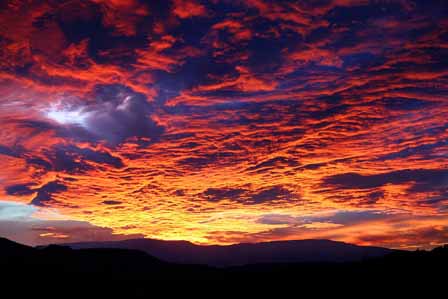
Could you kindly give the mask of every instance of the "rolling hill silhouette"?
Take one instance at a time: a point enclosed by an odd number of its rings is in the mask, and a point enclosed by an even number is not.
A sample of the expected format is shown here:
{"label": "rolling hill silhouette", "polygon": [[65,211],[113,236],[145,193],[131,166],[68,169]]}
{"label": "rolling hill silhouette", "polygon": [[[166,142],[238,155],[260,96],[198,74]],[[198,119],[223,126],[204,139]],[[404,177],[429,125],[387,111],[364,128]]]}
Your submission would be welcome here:
{"label": "rolling hill silhouette", "polygon": [[99,242],[91,242],[63,244],[74,249],[103,248],[131,249],[143,251],[161,260],[173,263],[184,264],[199,264],[219,267],[240,266],[249,264],[272,263],[336,262],[352,262],[372,258],[384,256],[395,251],[387,248],[358,246],[341,242],[326,240],[315,240],[281,241],[258,243],[246,243],[224,246],[215,245],[205,246],[198,245],[185,241],[168,241],[149,239],[132,239],[121,241]]}
{"label": "rolling hill silhouette", "polygon": [[[337,286],[352,287],[362,285],[370,288],[388,285],[396,287],[410,286],[411,281],[415,286],[436,285],[445,280],[445,274],[448,264],[448,245],[428,251],[400,251],[356,246],[342,243],[320,240],[263,243],[259,244],[242,244],[230,247],[224,246],[228,252],[237,252],[248,262],[256,261],[261,262],[238,266],[216,267],[205,265],[178,264],[163,261],[140,250],[108,248],[74,249],[67,246],[53,245],[33,248],[0,238],[0,263],[2,287],[11,286],[18,282],[27,287],[13,288],[14,295],[49,291],[42,286],[50,286],[52,290],[67,292],[81,296],[96,294],[100,296],[109,295],[113,297],[120,296],[124,298],[135,295],[148,295],[154,293],[154,287],[163,286],[158,282],[169,282],[170,288],[182,290],[175,281],[227,281],[218,285],[225,290],[230,284],[251,282],[258,286],[269,285],[275,282],[285,286],[286,282],[293,286],[315,290],[319,287],[332,285]],[[169,246],[181,244],[195,250],[187,254],[201,254],[198,248],[186,242],[157,242]],[[310,260],[313,245],[317,246],[315,252],[317,257]],[[135,239],[117,244],[135,244]],[[254,257],[247,258],[247,251],[254,252]],[[178,252],[186,253],[185,248],[177,247]],[[232,259],[228,256],[223,262],[229,263]],[[205,250],[225,250],[220,247]],[[309,254],[299,259],[299,253]],[[292,256],[294,249],[302,249]],[[202,289],[210,284],[199,284]],[[270,252],[269,258],[260,258]],[[348,250],[343,258],[343,248]],[[280,258],[281,253],[286,254],[284,259]],[[295,262],[286,262],[293,257]],[[354,252],[353,257],[346,257]],[[98,245],[103,243],[89,243]]]}
{"label": "rolling hill silhouette", "polygon": [[45,273],[44,277],[51,277],[58,274],[97,276],[104,278],[125,279],[156,279],[160,280],[173,279],[185,279],[186,277],[207,278],[208,272],[215,270],[206,266],[186,265],[178,265],[164,262],[139,250],[105,248],[83,249],[75,250],[65,246],[56,245],[42,246],[34,248],[19,244],[4,238],[0,238],[0,266],[3,272],[7,272],[13,278],[15,274],[22,279],[26,277],[35,279]]}

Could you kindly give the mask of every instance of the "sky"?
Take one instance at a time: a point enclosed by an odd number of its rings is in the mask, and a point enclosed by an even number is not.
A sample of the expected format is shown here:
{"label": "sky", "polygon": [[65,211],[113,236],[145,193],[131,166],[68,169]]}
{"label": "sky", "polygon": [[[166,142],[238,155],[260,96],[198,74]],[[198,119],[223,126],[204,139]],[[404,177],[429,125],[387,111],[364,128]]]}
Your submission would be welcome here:
{"label": "sky", "polygon": [[357,244],[409,249],[434,247],[448,242],[448,59],[448,6],[445,0],[317,0],[313,1],[227,0],[191,1],[107,0],[68,1],[5,0],[0,3],[0,235],[31,245],[64,242],[116,240],[143,237],[170,240],[186,240],[199,244],[226,244],[301,239],[329,239]]}

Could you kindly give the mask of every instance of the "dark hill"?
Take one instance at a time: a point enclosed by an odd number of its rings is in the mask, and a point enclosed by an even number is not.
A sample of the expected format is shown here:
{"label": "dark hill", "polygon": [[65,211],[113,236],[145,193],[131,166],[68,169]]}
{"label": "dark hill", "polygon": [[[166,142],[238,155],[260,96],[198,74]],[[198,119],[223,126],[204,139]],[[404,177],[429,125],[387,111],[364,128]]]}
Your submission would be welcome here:
{"label": "dark hill", "polygon": [[136,279],[153,280],[182,280],[190,277],[202,279],[206,279],[209,272],[215,270],[210,268],[202,266],[178,265],[164,262],[141,251],[129,249],[99,248],[75,250],[67,246],[54,245],[42,246],[35,248],[23,245],[1,238],[0,243],[0,266],[3,274],[7,272],[9,277],[17,277],[17,279],[35,279],[39,277],[64,277],[70,276],[100,279],[132,280]]}
{"label": "dark hill", "polygon": [[[321,288],[331,290],[330,286],[349,288],[362,285],[369,288],[376,288],[386,286],[403,287],[428,285],[437,286],[446,279],[444,274],[448,266],[448,246],[440,247],[430,251],[394,251],[382,256],[357,261],[319,262],[262,263],[220,268],[201,265],[184,265],[164,262],[139,250],[102,248],[88,249],[75,249],[65,246],[52,245],[38,248],[28,247],[0,238],[0,262],[2,289],[4,295],[8,286],[14,291],[14,298],[24,293],[37,294],[46,294],[57,289],[59,294],[77,295],[81,298],[95,294],[103,296],[128,298],[137,295],[145,296],[154,293],[154,288],[164,286],[159,282],[168,282],[168,290],[180,291],[184,290],[180,281],[198,281],[188,286],[196,286],[199,291],[214,285],[207,282],[227,282],[219,284],[219,291],[227,290],[229,286],[237,284],[253,285],[257,288],[268,286],[275,282],[285,286],[292,286],[301,290]],[[279,253],[284,243],[273,242],[263,245],[274,252]],[[243,244],[232,248],[251,248],[251,245]],[[335,245],[331,242],[318,241],[315,244]],[[298,242],[301,246],[313,244],[308,242]],[[318,258],[327,257],[317,250]],[[353,248],[344,243],[343,248]],[[192,246],[182,241],[183,246]],[[19,282],[21,287],[12,287]],[[307,252],[312,249],[302,251]]]}
{"label": "dark hill", "polygon": [[326,240],[314,240],[282,241],[258,243],[245,243],[226,246],[203,246],[197,245],[184,241],[167,241],[148,239],[133,239],[129,240],[105,242],[91,242],[71,244],[64,244],[74,249],[89,248],[116,248],[135,249],[140,250],[160,259],[168,262],[184,264],[200,264],[220,267],[239,266],[249,264],[272,263],[292,263],[315,262],[348,262],[359,261],[370,258],[381,257],[395,251],[387,248],[357,246],[341,242]]}

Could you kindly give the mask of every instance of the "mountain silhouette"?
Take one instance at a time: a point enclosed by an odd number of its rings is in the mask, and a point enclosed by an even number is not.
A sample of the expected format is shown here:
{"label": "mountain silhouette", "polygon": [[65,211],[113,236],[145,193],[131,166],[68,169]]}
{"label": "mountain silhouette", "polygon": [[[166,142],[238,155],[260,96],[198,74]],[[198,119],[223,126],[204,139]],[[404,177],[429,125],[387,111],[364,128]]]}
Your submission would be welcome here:
{"label": "mountain silhouette", "polygon": [[132,249],[140,250],[164,261],[181,264],[199,264],[219,267],[240,266],[249,264],[272,263],[293,263],[316,262],[352,262],[372,258],[381,257],[394,252],[394,250],[377,247],[368,247],[327,240],[309,240],[281,241],[257,243],[246,243],[224,246],[214,245],[206,246],[198,245],[185,241],[168,241],[149,239],[132,239],[121,241],[72,243],[64,245],[75,249],[98,248],[109,248]]}
{"label": "mountain silhouette", "polygon": [[[158,282],[170,282],[170,289],[182,290],[175,281],[229,281],[219,286],[225,289],[229,284],[255,282],[259,287],[261,282],[268,284],[275,282],[292,282],[294,286],[299,286],[301,290],[331,285],[352,287],[359,285],[379,287],[387,285],[397,286],[416,285],[435,285],[440,281],[444,283],[446,270],[448,266],[448,245],[428,251],[403,251],[361,247],[343,243],[320,240],[295,241],[291,242],[274,242],[255,244],[243,244],[230,246],[206,247],[206,250],[229,250],[223,252],[239,252],[249,264],[238,266],[215,267],[206,265],[190,265],[165,262],[140,250],[117,248],[72,249],[77,246],[95,244],[99,246],[104,243],[82,243],[72,247],[56,245],[42,246],[33,248],[0,238],[0,263],[2,287],[13,286],[18,282],[27,287],[12,288],[15,297],[29,293],[35,296],[38,291],[48,291],[42,286],[51,286],[51,289],[80,296],[92,295],[128,298],[135,295],[142,295],[146,297],[154,293],[154,287],[163,286]],[[195,249],[188,254],[200,254],[198,247],[186,242],[163,242],[152,240],[130,240],[121,242],[105,243],[110,246],[117,244],[156,243],[172,249],[173,245],[183,245],[175,248],[183,254],[187,253],[184,248]],[[309,261],[310,255],[300,258],[298,253],[311,254],[312,245],[317,246],[314,251],[317,257]],[[247,249],[254,253],[254,257],[247,258]],[[293,255],[293,248],[302,250]],[[295,262],[284,262],[294,257]],[[230,263],[232,257],[227,257],[226,263]],[[197,284],[203,288],[209,284]],[[284,259],[280,258],[281,253],[285,254]]]}
{"label": "mountain silhouette", "polygon": [[81,274],[89,276],[95,276],[99,275],[103,278],[128,279],[162,279],[184,279],[187,277],[193,277],[201,279],[203,274],[205,276],[214,269],[203,266],[178,265],[165,262],[153,257],[142,251],[129,249],[99,248],[75,250],[67,246],[53,245],[35,247],[35,248],[22,245],[0,237],[0,266],[3,272],[12,276],[16,275],[22,279],[26,277],[32,278],[41,276],[44,273],[49,276],[59,273],[64,273],[64,275],[77,275]]}

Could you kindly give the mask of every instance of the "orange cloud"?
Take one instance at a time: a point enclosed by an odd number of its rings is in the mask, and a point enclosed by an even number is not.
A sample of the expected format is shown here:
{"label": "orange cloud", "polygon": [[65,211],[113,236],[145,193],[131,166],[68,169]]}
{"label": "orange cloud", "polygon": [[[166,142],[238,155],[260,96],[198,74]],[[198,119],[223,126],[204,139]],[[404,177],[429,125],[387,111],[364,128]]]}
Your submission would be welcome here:
{"label": "orange cloud", "polygon": [[70,228],[45,225],[30,233],[35,243],[55,241],[63,235],[71,240],[141,236],[166,239],[183,239],[206,244],[313,238],[327,238],[360,244],[401,248],[432,247],[447,240],[448,211],[446,181],[448,152],[446,42],[447,22],[435,2],[424,7],[404,1],[390,1],[378,7],[369,1],[281,2],[258,1],[176,1],[158,4],[135,1],[85,1],[66,4],[8,1],[0,16],[0,161],[0,197],[5,201],[23,203],[58,215],[68,221],[82,221],[81,227]]}

